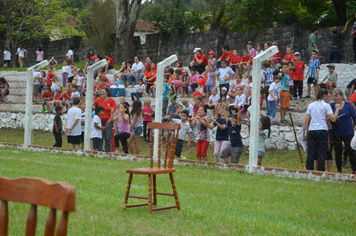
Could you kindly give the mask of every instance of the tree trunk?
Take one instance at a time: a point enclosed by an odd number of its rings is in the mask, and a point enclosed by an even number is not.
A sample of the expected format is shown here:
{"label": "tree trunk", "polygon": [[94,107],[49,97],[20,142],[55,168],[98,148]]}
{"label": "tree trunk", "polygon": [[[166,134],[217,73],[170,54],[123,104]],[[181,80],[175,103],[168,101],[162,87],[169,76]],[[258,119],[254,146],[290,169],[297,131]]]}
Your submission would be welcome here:
{"label": "tree trunk", "polygon": [[129,60],[133,61],[133,47],[132,40],[134,33],[141,5],[141,0],[116,0],[117,25],[116,39],[115,52],[115,58],[118,63],[120,63],[125,60]]}
{"label": "tree trunk", "polygon": [[346,0],[333,0],[334,7],[336,12],[338,25],[343,25],[345,24],[347,20],[346,13]]}

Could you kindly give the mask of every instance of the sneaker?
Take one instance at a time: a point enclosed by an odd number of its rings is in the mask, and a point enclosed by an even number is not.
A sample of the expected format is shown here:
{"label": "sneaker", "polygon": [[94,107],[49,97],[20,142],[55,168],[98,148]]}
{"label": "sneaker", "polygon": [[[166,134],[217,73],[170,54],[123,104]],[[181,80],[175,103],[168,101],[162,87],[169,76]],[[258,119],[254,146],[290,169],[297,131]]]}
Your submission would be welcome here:
{"label": "sneaker", "polygon": [[337,172],[340,174],[342,174],[342,171]]}
{"label": "sneaker", "polygon": [[300,96],[299,95],[299,99],[302,99],[304,97]]}
{"label": "sneaker", "polygon": [[343,160],[342,163],[342,167],[346,167],[345,166],[347,162],[347,160]]}
{"label": "sneaker", "polygon": [[304,95],[303,98],[310,98],[310,95]]}
{"label": "sneaker", "polygon": [[43,109],[40,111],[41,113],[45,111],[45,109]]}
{"label": "sneaker", "polygon": [[183,97],[188,97],[188,94],[187,94]]}
{"label": "sneaker", "polygon": [[280,122],[283,123],[287,123],[287,120],[285,119],[281,119]]}
{"label": "sneaker", "polygon": [[48,113],[49,111],[50,110],[45,110],[45,113]]}
{"label": "sneaker", "polygon": [[[181,155],[181,159],[186,159],[186,157],[182,156]],[[356,172],[356,171],[355,170],[355,172]]]}
{"label": "sneaker", "polygon": [[295,100],[299,99],[297,97],[293,97],[294,101]]}

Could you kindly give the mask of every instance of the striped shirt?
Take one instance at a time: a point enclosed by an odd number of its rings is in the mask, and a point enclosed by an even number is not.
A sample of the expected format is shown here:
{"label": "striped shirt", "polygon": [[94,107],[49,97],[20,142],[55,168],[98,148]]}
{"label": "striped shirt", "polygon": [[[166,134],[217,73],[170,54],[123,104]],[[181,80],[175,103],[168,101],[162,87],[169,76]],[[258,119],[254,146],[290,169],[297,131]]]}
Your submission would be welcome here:
{"label": "striped shirt", "polygon": [[273,74],[274,70],[270,68],[264,71],[263,72],[262,76],[265,80],[265,86],[270,86],[273,82],[273,78],[274,78]]}
{"label": "striped shirt", "polygon": [[317,68],[321,69],[320,68],[320,63],[319,59],[314,59],[316,60],[310,59],[309,64],[309,72],[308,77],[310,77],[315,78],[317,74]]}

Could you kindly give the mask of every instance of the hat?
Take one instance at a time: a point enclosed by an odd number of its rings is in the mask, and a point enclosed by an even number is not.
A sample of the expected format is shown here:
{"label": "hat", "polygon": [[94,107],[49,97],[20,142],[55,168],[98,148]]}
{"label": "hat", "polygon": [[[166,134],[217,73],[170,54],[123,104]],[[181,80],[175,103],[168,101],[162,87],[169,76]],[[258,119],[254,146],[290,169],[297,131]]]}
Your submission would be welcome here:
{"label": "hat", "polygon": [[194,53],[200,50],[203,50],[200,48],[194,48]]}
{"label": "hat", "polygon": [[188,73],[187,69],[183,69],[182,73],[183,72],[184,73]]}
{"label": "hat", "polygon": [[192,98],[194,98],[196,96],[202,96],[201,92],[197,91],[196,90],[193,94]]}
{"label": "hat", "polygon": [[314,51],[319,54],[319,53],[318,49],[314,49],[311,51]]}
{"label": "hat", "polygon": [[273,42],[272,45],[278,45],[278,43],[277,42]]}
{"label": "hat", "polygon": [[209,50],[208,55],[215,55],[215,52],[214,51],[210,51]]}
{"label": "hat", "polygon": [[61,88],[60,87],[56,87],[58,88],[55,88],[55,91],[61,92]]}
{"label": "hat", "polygon": [[173,95],[168,99],[171,101],[175,99],[176,97],[177,96]]}
{"label": "hat", "polygon": [[326,66],[329,67],[333,67],[335,70],[335,65],[334,64],[330,64]]}
{"label": "hat", "polygon": [[252,41],[249,41],[245,44],[249,44],[253,45]]}
{"label": "hat", "polygon": [[227,91],[227,88],[226,87],[222,87],[221,90]]}
{"label": "hat", "polygon": [[296,56],[297,55],[301,55],[300,52],[295,52],[294,55]]}

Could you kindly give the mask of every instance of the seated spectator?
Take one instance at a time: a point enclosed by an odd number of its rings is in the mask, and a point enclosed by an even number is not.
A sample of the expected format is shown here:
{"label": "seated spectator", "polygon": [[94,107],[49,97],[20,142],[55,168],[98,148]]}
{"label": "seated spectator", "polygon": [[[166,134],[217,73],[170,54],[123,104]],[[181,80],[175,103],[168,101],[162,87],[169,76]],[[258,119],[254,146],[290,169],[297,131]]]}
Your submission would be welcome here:
{"label": "seated spectator", "polygon": [[146,87],[144,83],[143,85],[143,79],[141,78],[139,78],[138,83],[139,84],[135,86],[137,90],[136,92],[131,92],[130,97],[131,95],[132,105],[135,100],[134,98],[136,95],[136,99],[139,100],[141,100],[138,98],[142,97],[145,92]]}
{"label": "seated spectator", "polygon": [[156,65],[153,63],[151,63],[148,69],[145,73],[143,78],[143,82],[145,83],[147,91],[147,93],[150,93],[150,96],[153,97],[153,92],[151,88],[156,80],[157,72],[155,68],[156,68]]}
{"label": "seated spectator", "polygon": [[[266,60],[268,61],[268,62],[272,64],[272,67],[273,69],[277,66],[275,65],[280,63],[281,55],[280,51],[277,52],[279,53],[277,53],[270,58]],[[277,42],[273,42],[272,45],[273,46],[278,46],[278,43]]]}
{"label": "seated spectator", "polygon": [[[48,87],[46,85],[43,90],[44,90],[43,94],[42,95],[43,101],[42,106],[42,110],[39,112],[44,112],[48,113],[49,111],[49,104],[50,106],[49,102],[53,100],[53,97],[51,92],[50,92]],[[75,86],[74,84],[73,87]],[[46,110],[45,108],[46,105]]]}
{"label": "seated spectator", "polygon": [[227,45],[223,45],[222,50],[223,53],[220,58],[216,61],[215,66],[216,64],[216,67],[217,71],[220,67],[221,61],[224,60],[228,62],[226,63],[229,63],[231,58],[232,58],[233,54],[233,52],[229,50],[229,46]]}
{"label": "seated spectator", "polygon": [[1,98],[1,102],[4,102],[5,95],[8,95],[9,93],[9,85],[4,77],[0,77],[0,90]]}
{"label": "seated spectator", "polygon": [[144,71],[141,73],[144,73],[149,70],[150,65],[153,64],[155,65],[155,68],[153,69],[157,70],[157,66],[153,61],[152,57],[147,57],[146,59],[145,68],[144,66]]}
{"label": "seated spectator", "polygon": [[199,77],[200,76],[196,75],[196,71],[193,67],[190,71],[191,73],[190,80],[190,84],[192,92],[195,92],[195,89],[198,87]]}
{"label": "seated spectator", "polygon": [[287,53],[282,61],[284,63],[288,63],[290,61],[294,62],[295,61],[294,57],[293,50],[292,46],[288,45],[286,48],[286,53]]}
{"label": "seated spectator", "polygon": [[235,72],[237,72],[238,68],[240,64],[241,60],[240,56],[238,54],[237,50],[233,50],[233,55],[230,59],[230,65],[231,69]]}
{"label": "seated spectator", "polygon": [[128,68],[127,69],[127,64],[125,60],[122,64],[121,69],[116,72],[113,77],[114,79],[114,81],[121,81],[120,84],[122,83],[125,87],[128,87],[127,82],[129,80],[130,72]]}
{"label": "seated spectator", "polygon": [[[337,82],[337,73],[335,71],[335,65],[331,64],[327,65],[329,72],[325,77],[319,84],[319,85],[321,88],[323,87],[332,92],[333,89],[336,88]],[[327,81],[325,84],[324,81],[327,80]]]}
{"label": "seated spectator", "polygon": [[208,64],[208,60],[206,56],[205,54],[204,56],[202,49],[200,48],[195,48],[194,51],[194,57],[192,61],[190,63],[189,69],[193,68],[201,74],[205,69],[205,65],[206,67]]}
{"label": "seated spectator", "polygon": [[239,68],[239,73],[242,74],[243,74],[243,70],[247,70],[248,75],[246,76],[249,76],[252,68],[252,58],[249,54],[248,56],[248,52],[249,51],[245,50],[243,52],[243,57],[241,58],[241,62]]}
{"label": "seated spectator", "polygon": [[98,72],[98,80],[101,81],[101,78],[104,78],[106,83],[109,84],[110,83],[107,77],[106,77],[101,69],[99,69]]}
{"label": "seated spectator", "polygon": [[352,94],[353,96],[354,91],[356,88],[356,78],[354,79],[346,86],[345,95],[348,99],[349,99]]}
{"label": "seated spectator", "polygon": [[135,84],[138,84],[138,79],[144,77],[143,71],[144,67],[143,63],[140,61],[140,57],[138,56],[137,55],[134,59],[134,62],[130,70],[130,75],[129,79],[130,81],[131,87],[134,87]]}
{"label": "seated spectator", "polygon": [[113,59],[108,52],[107,54],[106,52],[105,57],[106,61],[107,59],[107,63],[104,67],[103,71],[107,72],[108,70],[113,69],[114,69],[114,63]]}
{"label": "seated spectator", "polygon": [[256,56],[263,52],[261,44],[256,44]]}
{"label": "seated spectator", "polygon": [[252,41],[249,41],[245,44],[247,45],[248,55],[252,57],[253,59],[256,55],[256,51],[253,47],[253,45]]}

